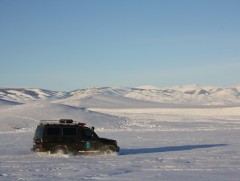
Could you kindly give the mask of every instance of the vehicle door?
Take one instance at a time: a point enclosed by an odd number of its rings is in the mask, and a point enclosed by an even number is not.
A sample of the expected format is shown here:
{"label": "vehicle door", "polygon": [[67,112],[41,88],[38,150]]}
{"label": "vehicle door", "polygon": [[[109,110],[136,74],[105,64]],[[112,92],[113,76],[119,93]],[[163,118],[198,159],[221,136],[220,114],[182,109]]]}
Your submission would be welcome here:
{"label": "vehicle door", "polygon": [[96,148],[97,140],[91,129],[87,128],[82,128],[84,129],[80,129],[79,134],[80,139],[79,152],[82,153],[95,153],[99,152]]}
{"label": "vehicle door", "polygon": [[69,151],[75,151],[77,148],[77,128],[73,127],[63,127],[62,130],[62,143],[68,147]]}

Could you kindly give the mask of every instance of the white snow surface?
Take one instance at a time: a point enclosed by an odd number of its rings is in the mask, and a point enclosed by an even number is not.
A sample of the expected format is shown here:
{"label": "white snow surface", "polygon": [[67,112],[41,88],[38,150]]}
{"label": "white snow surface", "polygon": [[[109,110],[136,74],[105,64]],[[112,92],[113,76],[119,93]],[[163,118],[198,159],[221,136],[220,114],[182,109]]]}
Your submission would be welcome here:
{"label": "white snow surface", "polygon": [[[135,88],[95,88],[78,90],[70,92],[61,92],[30,88],[0,88],[0,180],[81,180],[144,180],[184,181],[188,180],[201,181],[239,181],[240,175],[240,147],[239,143],[240,131],[240,111],[239,86],[225,88],[194,85],[190,86],[181,86],[170,88],[154,88],[150,86]],[[97,134],[101,137],[116,139],[121,149],[118,154],[110,155],[80,156],[66,155],[51,155],[47,153],[31,153],[33,133],[40,120],[45,119],[60,119],[62,118],[70,118],[76,121],[86,122],[88,126],[95,126]]]}

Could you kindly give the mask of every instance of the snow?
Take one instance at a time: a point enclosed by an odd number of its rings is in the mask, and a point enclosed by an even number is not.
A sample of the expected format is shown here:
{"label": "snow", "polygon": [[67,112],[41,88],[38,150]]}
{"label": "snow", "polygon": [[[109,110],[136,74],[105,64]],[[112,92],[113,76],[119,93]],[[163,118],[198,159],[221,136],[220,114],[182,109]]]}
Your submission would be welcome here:
{"label": "snow", "polygon": [[22,88],[14,89],[0,88],[0,99],[21,103],[26,103],[30,101],[49,100],[54,101],[57,103],[61,103],[74,106],[81,106],[82,100],[89,100],[93,98],[100,97],[109,97],[115,99],[116,97],[120,97],[120,99],[127,98],[144,101],[169,104],[200,105],[240,105],[240,92],[239,85],[232,87],[227,87],[225,88],[213,86],[185,85],[187,86],[178,86],[167,88],[160,88],[153,86],[143,86],[136,88],[113,87],[91,88],[87,89],[83,89],[67,92],[61,92],[30,88],[26,89]]}
{"label": "snow", "polygon": [[149,101],[163,103],[183,104],[200,105],[231,105],[236,104],[240,105],[240,94],[239,90],[237,86],[232,88],[223,88],[211,86],[188,85],[184,86],[178,86],[170,88],[154,89],[134,89],[130,92],[125,95],[125,97],[136,99]]}
{"label": "snow", "polygon": [[[10,97],[5,88],[0,90],[0,137],[0,180],[97,180],[147,180],[184,181],[188,180],[203,181],[207,180],[216,181],[238,181],[240,176],[240,148],[239,144],[240,130],[240,108],[238,104],[238,93],[235,88],[195,88],[184,89],[184,91],[195,90],[195,97],[191,97],[191,102],[188,104],[189,96],[175,96],[178,95],[185,95],[182,88],[170,89],[116,88],[97,88],[78,90],[66,93],[36,89],[30,89],[38,95],[33,101],[26,96],[17,102],[18,97],[11,97],[11,101],[24,104],[13,104],[2,97]],[[70,118],[76,121],[86,122],[88,126],[94,126],[97,134],[101,137],[116,139],[121,149],[118,154],[108,155],[80,156],[66,155],[51,155],[47,153],[31,153],[33,132],[41,119],[58,119],[62,118]],[[205,90],[209,92],[204,101],[199,101],[198,90]],[[159,102],[162,93],[176,95],[168,101]],[[144,91],[145,97],[126,97],[130,93],[138,93]],[[213,105],[210,101],[216,101],[217,105]],[[185,104],[174,104],[179,101]],[[16,92],[10,95],[20,95]],[[214,96],[213,92],[220,92]],[[151,99],[144,99],[151,96]]]}

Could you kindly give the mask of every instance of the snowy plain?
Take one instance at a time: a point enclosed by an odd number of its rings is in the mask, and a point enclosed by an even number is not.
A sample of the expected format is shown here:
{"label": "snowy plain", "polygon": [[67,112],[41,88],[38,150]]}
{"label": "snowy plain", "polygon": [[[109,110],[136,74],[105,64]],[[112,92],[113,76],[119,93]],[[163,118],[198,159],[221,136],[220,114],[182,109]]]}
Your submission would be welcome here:
{"label": "snowy plain", "polygon": [[[0,180],[105,180],[130,180],[197,181],[239,181],[240,175],[240,146],[239,142],[240,134],[240,86],[225,88],[210,86],[201,87],[196,85],[190,86],[180,86],[169,88],[160,88],[149,86],[134,88],[96,88],[76,90],[71,92],[61,92],[38,89],[23,88],[19,89],[5,88],[0,88]],[[110,155],[80,156],[66,155],[52,155],[45,153],[31,153],[33,133],[40,120],[47,119],[60,119],[62,118],[70,118],[76,121],[86,122],[88,126],[95,126],[97,134],[101,137],[116,139],[121,149],[118,154]]]}

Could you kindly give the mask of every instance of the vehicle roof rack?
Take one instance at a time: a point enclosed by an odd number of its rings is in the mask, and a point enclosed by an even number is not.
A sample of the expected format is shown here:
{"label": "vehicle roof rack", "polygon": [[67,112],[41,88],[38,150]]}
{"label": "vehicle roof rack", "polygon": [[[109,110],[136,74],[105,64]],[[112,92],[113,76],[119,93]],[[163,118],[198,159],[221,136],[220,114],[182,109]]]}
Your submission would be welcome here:
{"label": "vehicle roof rack", "polygon": [[77,124],[77,122],[72,120],[73,119],[62,119],[58,120],[40,120],[40,124],[44,125],[43,124],[45,125],[46,124]]}
{"label": "vehicle roof rack", "polygon": [[71,119],[60,119],[59,122],[62,123],[73,123],[73,120]]}

